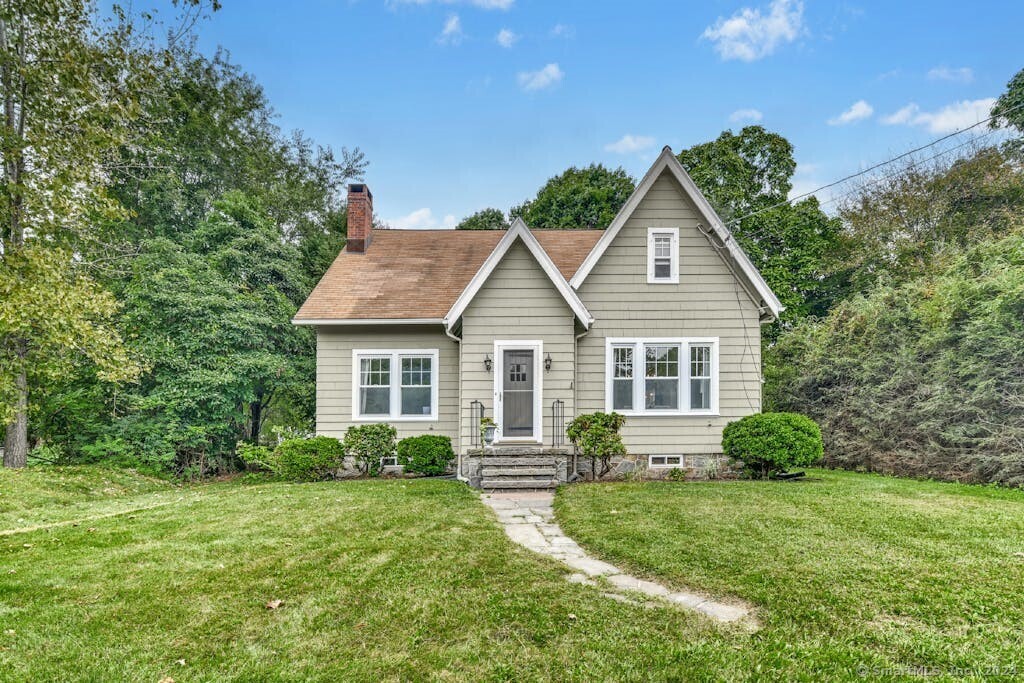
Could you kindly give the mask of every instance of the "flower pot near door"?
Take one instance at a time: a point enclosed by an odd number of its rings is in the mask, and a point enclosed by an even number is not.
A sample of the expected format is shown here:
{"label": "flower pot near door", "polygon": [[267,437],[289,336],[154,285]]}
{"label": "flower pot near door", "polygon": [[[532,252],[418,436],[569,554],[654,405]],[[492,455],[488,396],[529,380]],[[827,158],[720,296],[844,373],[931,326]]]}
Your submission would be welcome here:
{"label": "flower pot near door", "polygon": [[490,418],[484,418],[481,422],[481,429],[482,439],[485,446],[491,446],[494,442],[496,431],[496,424]]}

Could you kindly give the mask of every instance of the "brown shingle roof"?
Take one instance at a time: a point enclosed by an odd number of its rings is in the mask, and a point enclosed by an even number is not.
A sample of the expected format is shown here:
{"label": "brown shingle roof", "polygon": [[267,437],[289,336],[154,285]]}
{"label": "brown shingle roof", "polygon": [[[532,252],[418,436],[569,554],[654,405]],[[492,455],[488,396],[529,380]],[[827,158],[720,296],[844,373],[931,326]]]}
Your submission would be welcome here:
{"label": "brown shingle roof", "polygon": [[[503,236],[504,231],[422,230],[374,230],[372,241],[364,254],[341,252],[295,316],[295,320],[356,320],[360,319],[443,318]],[[572,276],[602,234],[602,230],[535,230],[532,231],[566,280]]]}

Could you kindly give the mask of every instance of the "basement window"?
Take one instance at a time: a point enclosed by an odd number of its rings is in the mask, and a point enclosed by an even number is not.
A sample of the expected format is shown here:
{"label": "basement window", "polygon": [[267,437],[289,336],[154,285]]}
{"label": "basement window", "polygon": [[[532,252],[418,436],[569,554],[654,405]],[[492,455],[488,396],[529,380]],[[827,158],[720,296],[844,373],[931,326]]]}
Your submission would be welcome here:
{"label": "basement window", "polygon": [[684,460],[682,455],[649,455],[649,468],[665,468],[674,467],[681,468],[684,464]]}

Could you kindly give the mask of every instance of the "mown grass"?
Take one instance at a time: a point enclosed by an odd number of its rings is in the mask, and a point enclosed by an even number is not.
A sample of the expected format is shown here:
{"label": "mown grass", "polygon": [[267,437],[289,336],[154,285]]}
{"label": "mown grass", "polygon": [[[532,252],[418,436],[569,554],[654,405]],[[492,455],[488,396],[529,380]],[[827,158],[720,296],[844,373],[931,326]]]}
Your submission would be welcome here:
{"label": "mown grass", "polygon": [[97,466],[83,467],[61,467],[39,466],[20,469],[0,469],[0,531],[75,519],[87,514],[97,515],[115,511],[126,505],[138,505],[130,500],[142,494],[175,492],[179,487],[168,481],[143,475],[132,470]]}
{"label": "mown grass", "polygon": [[[121,481],[115,499],[96,498],[97,487],[85,484],[79,499],[63,491],[58,482],[118,476],[84,471],[49,472],[58,491],[47,505],[47,484],[12,490],[20,475],[0,473],[9,508],[52,510],[56,524],[20,531],[4,524],[0,538],[0,680],[279,680],[828,680],[878,674],[897,679],[905,666],[925,666],[947,674],[1024,665],[1022,644],[1024,557],[1024,493],[824,472],[817,482],[787,484],[748,482],[585,485],[563,488],[556,499],[561,523],[597,554],[666,583],[745,599],[757,605],[764,628],[754,635],[672,608],[647,609],[609,600],[593,588],[567,583],[563,567],[511,544],[472,491],[452,481],[359,481],[307,484],[225,482],[182,488],[151,480]],[[71,524],[70,509],[89,521]]]}
{"label": "mown grass", "polygon": [[[158,680],[167,675],[176,681],[247,680],[646,680],[655,677],[687,677],[689,672],[729,670],[733,644],[749,637],[672,609],[649,610],[608,600],[592,589],[566,583],[562,567],[511,544],[473,492],[459,483],[439,481],[358,481],[314,484],[219,484],[179,491],[175,503],[99,519],[0,537],[0,678],[7,680]],[[284,600],[277,610],[264,607],[270,600]],[[143,493],[137,499],[147,505],[154,493]]]}
{"label": "mown grass", "polygon": [[1024,677],[1024,599],[1024,495],[1023,491],[918,481],[831,471],[814,471],[814,481],[788,482],[629,483],[570,487],[560,489],[555,506],[563,528],[596,555],[672,585],[745,598],[758,606],[764,629],[736,649],[735,668],[777,678],[851,678],[864,673],[888,678],[916,672],[952,678],[962,675]]}

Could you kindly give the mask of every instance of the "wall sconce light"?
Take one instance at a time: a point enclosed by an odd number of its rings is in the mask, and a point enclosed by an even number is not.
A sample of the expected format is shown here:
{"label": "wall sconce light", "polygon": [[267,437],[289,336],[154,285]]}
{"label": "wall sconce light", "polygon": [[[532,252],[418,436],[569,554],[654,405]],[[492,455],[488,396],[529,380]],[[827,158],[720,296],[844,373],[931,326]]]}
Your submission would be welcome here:
{"label": "wall sconce light", "polygon": [[492,368],[492,360],[489,354],[485,354],[484,365],[486,371],[490,372]]}
{"label": "wall sconce light", "polygon": [[552,359],[550,353],[547,353],[544,360],[544,366],[546,371],[550,371],[552,363]]}

